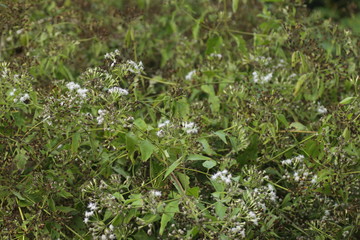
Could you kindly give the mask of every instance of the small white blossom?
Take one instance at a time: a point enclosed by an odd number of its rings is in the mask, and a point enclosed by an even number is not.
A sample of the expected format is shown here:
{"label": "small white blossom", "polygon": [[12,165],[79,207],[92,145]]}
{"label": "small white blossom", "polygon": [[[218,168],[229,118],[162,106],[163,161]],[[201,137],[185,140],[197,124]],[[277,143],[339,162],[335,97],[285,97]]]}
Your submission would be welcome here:
{"label": "small white blossom", "polygon": [[128,90],[118,87],[112,87],[114,88],[110,88],[109,91],[108,89],[109,93],[114,94],[112,93],[117,94],[121,96],[127,95],[129,94]]}
{"label": "small white blossom", "polygon": [[77,89],[77,92],[80,97],[85,98],[86,98],[86,94],[88,91],[88,90],[84,88],[81,88]]}
{"label": "small white blossom", "polygon": [[165,135],[165,131],[161,129],[158,131],[157,131],[156,135],[159,137],[164,137]]}
{"label": "small white blossom", "polygon": [[98,112],[99,116],[97,117],[97,121],[99,125],[103,123],[105,118],[105,116],[107,113],[107,111],[105,110],[99,109]]}
{"label": "small white blossom", "polygon": [[138,63],[135,62],[131,60],[129,60],[125,63],[127,63],[129,67],[128,66],[128,71],[129,71],[136,74],[140,74],[144,69],[144,67],[142,61],[141,61]]}
{"label": "small white blossom", "polygon": [[70,91],[75,90],[80,88],[80,85],[76,83],[72,82],[70,82],[66,84],[66,86]]}
{"label": "small white blossom", "polygon": [[232,174],[228,174],[228,172],[226,169],[222,171],[219,171],[213,175],[212,175],[211,179],[213,180],[217,180],[218,179],[226,183],[226,184],[230,184],[232,181]]}
{"label": "small white blossom", "polygon": [[182,128],[186,133],[190,134],[194,134],[198,133],[198,128],[197,128],[195,123],[193,122],[183,122],[182,124],[183,128]]}
{"label": "small white blossom", "polygon": [[21,97],[20,97],[19,101],[24,102],[30,98],[29,94],[25,93],[27,94],[25,94]]}
{"label": "small white blossom", "polygon": [[320,105],[319,107],[318,105],[317,112],[320,114],[326,114],[327,112],[327,110],[324,106]]}
{"label": "small white blossom", "polygon": [[313,177],[311,181],[312,184],[316,184],[317,182],[318,176],[316,175],[314,176]]}
{"label": "small white blossom", "polygon": [[222,55],[220,54],[215,53],[211,53],[210,56],[211,57],[215,57],[219,59],[223,58],[222,57]]}
{"label": "small white blossom", "polygon": [[94,215],[94,212],[92,211],[88,212],[87,210],[85,213],[85,217],[90,217]]}
{"label": "small white blossom", "polygon": [[85,217],[83,222],[86,224],[89,222],[89,218],[87,217]]}
{"label": "small white blossom", "polygon": [[100,239],[103,240],[107,240],[107,236],[104,234],[102,235],[101,235]]}
{"label": "small white blossom", "polygon": [[167,126],[171,123],[170,122],[169,120],[165,120],[164,122],[158,124],[158,128],[162,128]]}
{"label": "small white blossom", "polygon": [[186,76],[185,77],[186,80],[191,80],[196,73],[196,70],[191,70],[193,71],[188,72]]}
{"label": "small white blossom", "polygon": [[9,94],[9,96],[13,96],[15,94],[16,90],[15,87]]}
{"label": "small white blossom", "polygon": [[150,193],[152,196],[157,197],[161,197],[162,194],[161,191],[153,190],[151,190]]}
{"label": "small white blossom", "polygon": [[97,209],[97,204],[95,203],[90,202],[87,207],[91,210],[93,211]]}

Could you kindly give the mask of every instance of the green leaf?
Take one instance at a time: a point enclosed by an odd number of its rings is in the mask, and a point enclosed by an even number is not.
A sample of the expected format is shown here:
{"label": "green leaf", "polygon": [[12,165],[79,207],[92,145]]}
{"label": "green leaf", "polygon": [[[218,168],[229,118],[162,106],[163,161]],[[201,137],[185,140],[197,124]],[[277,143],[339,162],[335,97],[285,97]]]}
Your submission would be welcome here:
{"label": "green leaf", "polygon": [[194,196],[196,199],[199,198],[200,188],[198,187],[192,187],[194,188],[190,188],[186,190],[186,195],[190,196]]}
{"label": "green leaf", "polygon": [[146,131],[148,127],[144,120],[140,118],[136,119],[134,122],[135,126],[137,126],[140,130],[145,131]]}
{"label": "green leaf", "polygon": [[239,3],[239,0],[232,0],[232,9],[234,13],[237,11]]}
{"label": "green leaf", "polygon": [[131,160],[133,164],[134,162],[134,158],[133,156],[136,149],[136,147],[138,140],[137,136],[135,135],[131,132],[130,132],[126,134],[126,148],[128,152],[129,157]]}
{"label": "green leaf", "polygon": [[209,160],[204,162],[202,163],[204,164],[202,164],[205,168],[210,169],[217,165],[217,162],[214,160]]}
{"label": "green leaf", "polygon": [[55,202],[52,198],[50,198],[48,200],[47,199],[48,205],[51,211],[55,212],[56,211],[56,207]]}
{"label": "green leaf", "polygon": [[166,227],[169,221],[171,221],[175,214],[175,213],[179,213],[179,209],[178,204],[179,206],[179,202],[177,199],[176,201],[172,201],[170,202],[166,205],[164,214],[162,215],[160,228],[159,233],[161,235],[163,234]]}
{"label": "green leaf", "polygon": [[202,155],[196,154],[192,154],[191,156],[190,154],[187,160],[192,160],[192,161],[196,160],[194,161],[199,160],[213,160],[210,158]]}
{"label": "green leaf", "polygon": [[27,162],[29,158],[26,154],[27,154],[26,150],[25,149],[21,149],[17,152],[19,153],[15,156],[14,161],[16,162],[16,166],[18,170],[24,170]]}
{"label": "green leaf", "polygon": [[76,132],[72,137],[72,141],[71,150],[72,154],[76,154],[80,145],[80,142],[81,138],[80,133]]}
{"label": "green leaf", "polygon": [[220,202],[216,202],[215,205],[215,211],[219,218],[219,219],[223,219],[226,214],[227,207]]}
{"label": "green leaf", "polygon": [[306,79],[307,81],[308,75],[309,74],[305,74],[301,76],[298,80],[295,86],[293,95],[296,96],[297,96],[297,95],[301,89],[302,86],[305,81]]}
{"label": "green leaf", "polygon": [[295,122],[291,123],[289,127],[292,128],[292,127],[296,129],[296,130],[303,131],[308,130],[306,126],[305,126],[299,122]]}
{"label": "green leaf", "polygon": [[71,213],[69,212],[77,213],[78,211],[74,208],[69,207],[65,206],[56,206],[56,208],[57,210],[62,212],[65,213]]}
{"label": "green leaf", "polygon": [[340,104],[345,105],[350,103],[357,97],[347,97],[341,101]]}
{"label": "green leaf", "polygon": [[151,156],[154,151],[155,147],[154,145],[147,140],[145,140],[140,142],[139,146],[141,154],[141,160],[143,161],[147,161]]}
{"label": "green leaf", "polygon": [[226,136],[227,136],[225,132],[224,134],[224,132],[220,130],[220,131],[215,132],[214,134],[218,136],[226,145],[227,143],[227,141]]}
{"label": "green leaf", "polygon": [[286,128],[290,126],[289,125],[288,121],[287,121],[285,116],[283,114],[279,114],[276,116],[277,118]]}
{"label": "green leaf", "polygon": [[181,158],[177,160],[171,164],[165,173],[164,177],[163,178],[163,179],[167,179],[165,178],[172,173],[181,163]]}
{"label": "green leaf", "polygon": [[198,141],[202,144],[203,148],[203,150],[206,154],[211,155],[217,154],[216,153],[216,152],[212,150],[212,149],[208,142],[205,138],[200,139]]}
{"label": "green leaf", "polygon": [[216,35],[214,36],[213,36],[208,39],[206,44],[207,48],[205,53],[207,54],[205,55],[210,55],[210,54],[215,52],[220,49],[221,46],[223,42],[223,40],[221,36]]}

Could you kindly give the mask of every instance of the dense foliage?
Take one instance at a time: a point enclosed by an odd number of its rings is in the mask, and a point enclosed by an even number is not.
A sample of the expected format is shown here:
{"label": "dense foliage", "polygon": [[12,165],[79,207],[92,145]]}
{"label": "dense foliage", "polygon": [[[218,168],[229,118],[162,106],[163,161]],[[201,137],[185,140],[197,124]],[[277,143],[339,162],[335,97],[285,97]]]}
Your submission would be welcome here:
{"label": "dense foliage", "polygon": [[318,11],[309,12],[302,1],[264,0],[188,0],[172,1],[64,0],[8,1],[0,3],[1,28],[0,43],[0,239],[292,239],[358,239],[360,220],[360,165],[359,36],[349,28],[350,20],[344,25],[338,25]]}

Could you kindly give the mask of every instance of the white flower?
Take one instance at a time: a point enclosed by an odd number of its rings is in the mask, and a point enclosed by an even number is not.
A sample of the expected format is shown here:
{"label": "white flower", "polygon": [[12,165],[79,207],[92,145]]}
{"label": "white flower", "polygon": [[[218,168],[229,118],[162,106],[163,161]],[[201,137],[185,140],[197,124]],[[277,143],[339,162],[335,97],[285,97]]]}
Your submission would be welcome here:
{"label": "white flower", "polygon": [[15,94],[16,90],[15,87],[9,94],[9,96],[13,96]]}
{"label": "white flower", "polygon": [[19,101],[24,102],[30,98],[29,95],[30,94],[25,93],[27,94],[25,94],[21,97],[20,97]]}
{"label": "white flower", "polygon": [[142,61],[141,61],[138,63],[135,62],[131,60],[128,60],[126,63],[129,65],[128,70],[129,71],[136,74],[140,74],[144,69],[144,67]]}
{"label": "white flower", "polygon": [[196,70],[191,70],[193,71],[188,72],[186,76],[185,77],[186,80],[191,80],[196,73]]}
{"label": "white flower", "polygon": [[81,88],[77,89],[77,92],[80,97],[85,98],[86,98],[86,94],[88,91],[88,90],[84,88]]}
{"label": "white flower", "polygon": [[253,211],[250,211],[248,214],[248,215],[250,219],[250,221],[251,221],[256,225],[258,225],[258,219],[256,215]]}
{"label": "white flower", "polygon": [[170,122],[169,120],[165,120],[163,123],[159,123],[158,126],[158,128],[162,128],[167,126],[171,123]]}
{"label": "white flower", "polygon": [[162,137],[166,136],[165,135],[165,131],[161,129],[158,131],[157,131],[156,135],[161,138]]}
{"label": "white flower", "polygon": [[111,224],[109,227],[109,228],[112,232],[114,230],[114,226]]}
{"label": "white flower", "polygon": [[90,202],[88,205],[88,208],[93,211],[97,209],[97,204],[95,203]]}
{"label": "white flower", "polygon": [[253,77],[253,81],[256,83],[258,83],[260,80],[259,74],[256,72],[254,72],[252,73]]}
{"label": "white flower", "polygon": [[223,58],[222,57],[222,55],[220,54],[212,53],[211,52],[210,57],[215,57],[219,59]]}
{"label": "white flower", "polygon": [[80,87],[80,85],[76,83],[72,82],[70,82],[66,84],[66,87],[71,91],[77,89],[81,88]]}
{"label": "white flower", "polygon": [[152,196],[157,197],[161,197],[162,194],[161,191],[153,190],[151,190],[150,193]]}
{"label": "white flower", "polygon": [[99,238],[102,240],[107,240],[107,236],[104,234]]}
{"label": "white flower", "polygon": [[318,105],[317,112],[320,114],[326,114],[327,112],[327,110],[324,106],[320,105],[319,107]]}
{"label": "white flower", "polygon": [[109,91],[108,89],[109,93],[114,94],[112,93],[117,94],[121,96],[127,95],[129,94],[128,90],[118,87],[112,87],[114,88],[110,88]]}
{"label": "white flower", "polygon": [[190,134],[194,134],[198,133],[198,128],[197,128],[195,123],[193,122],[183,122],[182,124],[183,128],[182,128],[186,133]]}
{"label": "white flower", "polygon": [[88,212],[87,210],[85,213],[85,217],[88,217],[86,218],[93,216],[94,214],[94,212],[92,211]]}
{"label": "white flower", "polygon": [[89,218],[87,217],[85,217],[83,222],[86,224],[89,222]]}
{"label": "white flower", "polygon": [[215,180],[219,179],[227,184],[230,184],[232,181],[232,174],[228,174],[228,172],[226,169],[222,171],[218,171],[216,174],[212,175],[211,179],[214,180]]}
{"label": "white flower", "polygon": [[97,117],[97,121],[99,125],[102,124],[105,118],[104,118],[107,112],[106,110],[99,109],[98,112],[99,116]]}
{"label": "white flower", "polygon": [[265,75],[263,79],[263,82],[267,83],[268,82],[272,79],[273,75],[273,73],[268,73],[270,74]]}
{"label": "white flower", "polygon": [[110,240],[116,239],[116,236],[114,234],[110,234],[109,237]]}
{"label": "white flower", "polygon": [[316,174],[315,177],[314,175],[311,181],[312,184],[316,184],[317,182],[317,180],[318,178]]}

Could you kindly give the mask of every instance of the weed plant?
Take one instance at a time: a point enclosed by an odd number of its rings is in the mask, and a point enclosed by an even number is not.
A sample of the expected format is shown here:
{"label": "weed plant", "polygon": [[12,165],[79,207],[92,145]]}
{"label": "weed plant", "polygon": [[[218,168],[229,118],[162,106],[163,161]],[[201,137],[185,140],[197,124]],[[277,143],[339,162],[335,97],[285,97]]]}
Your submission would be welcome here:
{"label": "weed plant", "polygon": [[170,1],[65,0],[13,1],[0,2],[1,31],[0,41],[0,239],[196,239],[358,239],[360,222],[360,164],[359,38],[352,31],[325,18],[317,11],[309,12],[303,1],[263,0],[190,0]]}

